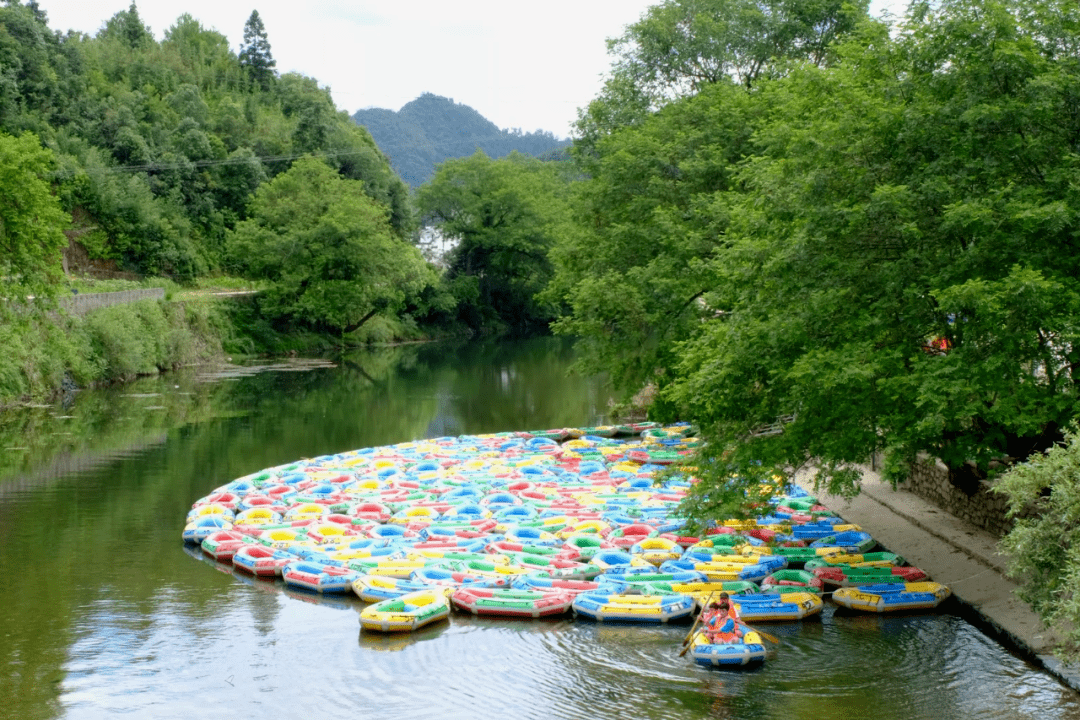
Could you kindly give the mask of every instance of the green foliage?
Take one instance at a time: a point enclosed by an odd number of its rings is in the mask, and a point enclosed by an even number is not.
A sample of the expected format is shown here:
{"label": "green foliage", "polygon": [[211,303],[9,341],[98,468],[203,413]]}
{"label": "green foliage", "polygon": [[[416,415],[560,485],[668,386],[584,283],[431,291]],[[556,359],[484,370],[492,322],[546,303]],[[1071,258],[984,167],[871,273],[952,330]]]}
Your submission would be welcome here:
{"label": "green foliage", "polygon": [[24,397],[43,397],[58,389],[66,375],[86,380],[95,376],[95,364],[82,352],[86,347],[80,343],[80,336],[47,315],[39,315],[0,323],[0,342],[5,350],[0,356],[0,408]]}
{"label": "green foliage", "polygon": [[[735,455],[792,467],[811,455],[827,464],[825,476],[851,487],[838,471],[883,450],[894,481],[905,477],[908,462],[924,451],[946,462],[960,488],[987,477],[992,460],[1022,457],[1047,446],[1076,413],[1076,389],[1071,376],[1080,288],[1071,252],[1062,254],[1076,225],[1070,187],[1055,178],[1070,173],[1074,161],[1065,147],[1077,127],[1068,110],[1070,87],[1080,79],[1074,61],[1056,62],[1036,46],[1040,29],[1020,27],[1004,7],[950,2],[893,41],[873,27],[841,50],[843,62],[829,70],[803,69],[776,86],[780,118],[759,130],[760,154],[740,175],[749,190],[733,208],[732,246],[724,261],[725,280],[716,301],[725,314],[682,348],[682,364],[669,397],[715,431]],[[752,429],[794,414],[782,434],[745,442]],[[936,337],[948,341],[946,353],[927,347]],[[963,45],[958,39],[982,36],[987,44]]]}
{"label": "green foliage", "polygon": [[296,161],[291,169],[259,188],[255,196],[250,219],[241,222],[227,240],[230,267],[245,277],[270,282],[259,303],[271,317],[316,328],[334,329],[342,333],[355,331],[378,312],[399,310],[412,297],[434,281],[434,273],[423,260],[418,250],[395,236],[389,224],[387,209],[368,196],[361,181],[344,179],[320,159],[306,158]]}
{"label": "green foliage", "polygon": [[610,74],[600,95],[578,115],[578,153],[588,152],[598,139],[616,128],[638,123],[651,111],[680,98],[691,97],[713,84],[732,82],[749,89],[762,78],[781,76],[788,65],[802,61],[822,65],[830,61],[832,43],[853,29],[858,21],[866,16],[868,0],[668,0],[647,9],[639,21],[628,26],[623,36],[608,40],[608,53],[614,57]]}
{"label": "green foliage", "polygon": [[252,84],[265,91],[269,90],[274,74],[276,63],[273,59],[265,26],[257,10],[253,10],[245,24],[239,58],[240,64]]}
{"label": "green foliage", "polygon": [[865,16],[868,2],[851,3],[840,0],[668,0],[649,8],[641,19],[628,27],[624,35],[609,42],[609,50],[617,59],[613,66],[613,74],[632,78],[654,102],[693,95],[709,85],[729,79],[749,88],[760,78],[777,73],[776,63],[792,60],[806,60],[819,66],[825,62],[833,41],[853,28],[857,20]]}
{"label": "green foliage", "polygon": [[473,330],[482,333],[509,329],[518,333],[545,331],[556,308],[535,296],[546,286],[552,274],[548,253],[556,238],[572,232],[569,222],[569,184],[561,178],[555,166],[515,153],[494,161],[479,151],[470,157],[442,162],[431,182],[421,187],[416,198],[422,216],[446,239],[454,243],[447,257],[449,288],[457,300],[459,318]]}
{"label": "green foliage", "polygon": [[104,38],[118,41],[131,48],[135,49],[147,47],[154,42],[150,28],[143,23],[140,17],[135,3],[133,2],[127,11],[120,11],[107,21],[99,36]]}
{"label": "green foliage", "polygon": [[425,92],[396,112],[385,109],[358,110],[352,117],[355,122],[368,130],[380,149],[389,156],[393,169],[414,189],[432,178],[437,165],[448,159],[468,157],[478,150],[493,158],[504,157],[515,151],[527,155],[537,156],[568,146],[568,141],[557,139],[551,132],[539,131],[524,134],[520,129],[501,130],[469,106],[457,104],[452,100]]}
{"label": "green foliage", "polygon": [[251,196],[260,184],[289,168],[291,159],[306,153],[325,155],[342,176],[363,182],[369,195],[389,208],[393,231],[403,239],[415,229],[406,188],[366,132],[334,107],[328,93],[313,79],[291,74],[277,82],[265,28],[256,11],[249,18],[240,55],[231,50],[227,37],[183,13],[158,43],[133,4],[109,19],[95,37],[49,31],[44,14],[33,5],[0,4],[0,131],[15,135],[30,129],[56,154],[55,192],[65,210],[79,218],[76,242],[84,238],[92,258],[114,262],[118,271],[167,276],[187,284],[222,267],[225,235],[247,217]]}
{"label": "green foliage", "polygon": [[889,477],[899,482],[920,453],[944,460],[957,487],[971,490],[997,466],[1049,447],[1077,414],[1077,319],[1080,306],[1075,177],[1080,66],[1075,53],[1080,14],[1071,3],[956,0],[918,11],[899,29],[865,20],[827,49],[827,63],[793,52],[781,71],[759,75],[748,92],[722,72],[716,79],[667,93],[662,108],[635,115],[655,88],[627,81],[622,95],[601,96],[617,126],[583,137],[577,155],[588,175],[576,204],[585,235],[552,251],[557,271],[550,291],[573,310],[558,329],[581,337],[587,369],[608,368],[628,395],[648,383],[659,387],[653,418],[678,417],[698,423],[709,443],[698,464],[704,478],[686,506],[702,520],[745,504],[747,487],[776,475],[784,478],[812,458],[832,491],[856,492],[861,464],[880,451]]}
{"label": "green foliage", "polygon": [[35,315],[0,324],[0,341],[6,350],[0,357],[0,407],[24,398],[43,398],[58,391],[66,379],[82,387],[97,383],[115,382],[205,360],[221,354],[219,337],[227,332],[227,321],[220,305],[168,303],[148,300],[94,311],[84,316]]}
{"label": "green foliage", "polygon": [[674,343],[700,330],[703,318],[712,316],[702,297],[717,285],[715,260],[726,246],[726,192],[733,190],[736,165],[749,153],[751,132],[772,104],[727,81],[705,88],[698,96],[670,105],[637,124],[614,131],[595,146],[597,153],[586,161],[590,179],[580,184],[575,204],[581,232],[568,236],[551,251],[556,274],[548,294],[565,300],[573,311],[554,326],[563,334],[581,338],[582,366],[589,373],[607,371],[617,385],[632,391],[657,379],[657,372],[674,365]]}
{"label": "green foliage", "polygon": [[39,138],[28,132],[14,138],[0,132],[0,291],[4,299],[0,311],[0,317],[5,316],[14,303],[21,303],[29,295],[44,297],[55,293],[55,284],[61,275],[60,250],[68,243],[62,232],[69,222],[50,190],[46,177],[53,164],[53,154],[40,146]]}
{"label": "green foliage", "polygon": [[1080,440],[1075,428],[1064,433],[1064,441],[1012,468],[996,481],[992,489],[1008,498],[1009,515],[1016,523],[1000,544],[1008,557],[1010,576],[1021,581],[1020,597],[1030,604],[1046,624],[1066,629],[1065,644],[1059,651],[1070,658],[1080,657],[1080,594],[1076,591],[1080,581],[1080,559],[1075,551],[1080,538]]}

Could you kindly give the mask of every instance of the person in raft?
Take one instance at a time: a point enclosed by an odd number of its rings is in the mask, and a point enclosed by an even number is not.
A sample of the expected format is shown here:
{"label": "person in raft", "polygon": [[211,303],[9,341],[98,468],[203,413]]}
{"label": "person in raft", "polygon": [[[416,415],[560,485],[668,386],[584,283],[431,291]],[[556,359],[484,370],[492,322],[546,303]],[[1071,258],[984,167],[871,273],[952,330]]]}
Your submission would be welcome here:
{"label": "person in raft", "polygon": [[707,638],[711,644],[730,644],[739,642],[744,634],[738,622],[738,615],[726,592],[722,592],[718,601],[712,602],[705,612],[704,629]]}

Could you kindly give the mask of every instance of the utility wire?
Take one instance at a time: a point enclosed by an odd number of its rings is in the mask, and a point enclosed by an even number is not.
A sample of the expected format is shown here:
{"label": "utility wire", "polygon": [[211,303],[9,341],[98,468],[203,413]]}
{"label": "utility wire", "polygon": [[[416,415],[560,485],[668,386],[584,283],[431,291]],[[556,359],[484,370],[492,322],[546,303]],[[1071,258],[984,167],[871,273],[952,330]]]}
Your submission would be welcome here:
{"label": "utility wire", "polygon": [[[355,150],[325,151],[317,153],[301,153],[285,155],[267,156],[249,156],[211,160],[189,161],[185,163],[154,163],[138,165],[112,166],[97,166],[91,169],[95,172],[110,174],[134,172],[149,172],[169,170],[180,170],[205,167],[249,164],[253,159],[265,163],[293,160],[315,154],[326,157],[339,157],[363,154],[371,150]],[[90,168],[83,167],[69,170],[57,170],[52,173],[52,177],[69,177],[81,171],[90,172]]]}

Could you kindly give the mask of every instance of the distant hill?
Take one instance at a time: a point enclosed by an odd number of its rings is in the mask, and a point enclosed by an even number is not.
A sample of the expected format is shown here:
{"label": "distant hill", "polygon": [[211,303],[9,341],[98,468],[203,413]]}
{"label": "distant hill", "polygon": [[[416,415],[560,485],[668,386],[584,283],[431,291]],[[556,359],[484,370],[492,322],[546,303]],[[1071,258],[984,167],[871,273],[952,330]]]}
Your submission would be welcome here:
{"label": "distant hill", "polygon": [[405,182],[415,188],[431,177],[437,164],[447,159],[470,156],[479,148],[492,158],[504,157],[515,150],[524,154],[549,158],[559,157],[571,141],[557,138],[550,132],[523,133],[519,130],[501,130],[471,107],[455,103],[452,99],[426,93],[396,111],[384,109],[358,110],[352,117],[358,124],[366,127],[377,145],[389,158],[391,165]]}

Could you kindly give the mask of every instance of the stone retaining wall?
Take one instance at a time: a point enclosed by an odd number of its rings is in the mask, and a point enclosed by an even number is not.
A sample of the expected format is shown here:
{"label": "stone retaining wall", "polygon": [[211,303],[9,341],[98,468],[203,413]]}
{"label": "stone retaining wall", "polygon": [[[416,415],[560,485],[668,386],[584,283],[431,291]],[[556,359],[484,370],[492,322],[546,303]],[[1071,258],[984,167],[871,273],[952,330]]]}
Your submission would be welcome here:
{"label": "stone retaining wall", "polygon": [[165,296],[165,290],[161,287],[135,290],[101,293],[92,293],[66,296],[59,298],[58,303],[60,307],[73,314],[82,315],[94,310],[106,307],[145,300],[163,300]]}
{"label": "stone retaining wall", "polygon": [[944,511],[1000,538],[1004,536],[1013,526],[1013,521],[1006,517],[1007,507],[1006,496],[991,492],[992,482],[982,481],[975,493],[970,496],[949,483],[948,469],[941,463],[924,460],[915,465],[910,477],[899,486],[901,490],[908,491],[940,508]]}

